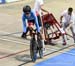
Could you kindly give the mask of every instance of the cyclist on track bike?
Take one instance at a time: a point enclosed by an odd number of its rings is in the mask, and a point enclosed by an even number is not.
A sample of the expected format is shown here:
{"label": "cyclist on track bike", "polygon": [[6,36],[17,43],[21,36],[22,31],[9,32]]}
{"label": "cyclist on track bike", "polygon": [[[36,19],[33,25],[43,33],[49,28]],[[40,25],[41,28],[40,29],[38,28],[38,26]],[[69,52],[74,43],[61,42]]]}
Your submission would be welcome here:
{"label": "cyclist on track bike", "polygon": [[[23,7],[23,14],[22,18],[23,24],[23,31],[22,38],[26,38],[26,33],[27,35],[28,30],[33,29],[35,28],[33,26],[35,25],[36,26],[37,34],[39,35],[40,34],[40,30],[37,17],[35,13],[33,12],[35,11],[32,11],[30,6],[27,5]],[[36,51],[35,56],[32,60],[33,61],[35,61],[37,57],[37,53]],[[43,52],[42,55],[40,55],[41,58],[43,56]],[[41,42],[40,47],[42,44]],[[35,42],[35,44],[36,44],[36,43]]]}

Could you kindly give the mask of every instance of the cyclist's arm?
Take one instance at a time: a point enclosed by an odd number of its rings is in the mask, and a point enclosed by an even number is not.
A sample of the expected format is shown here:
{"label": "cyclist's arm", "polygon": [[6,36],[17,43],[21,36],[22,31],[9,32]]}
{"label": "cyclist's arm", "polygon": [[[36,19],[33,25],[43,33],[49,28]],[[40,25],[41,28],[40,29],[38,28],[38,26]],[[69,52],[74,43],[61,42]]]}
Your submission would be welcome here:
{"label": "cyclist's arm", "polygon": [[38,32],[40,32],[40,30],[37,17],[34,12],[33,14],[34,18],[36,27]]}
{"label": "cyclist's arm", "polygon": [[23,31],[26,32],[27,25],[26,24],[26,18],[24,14],[22,16],[23,27]]}

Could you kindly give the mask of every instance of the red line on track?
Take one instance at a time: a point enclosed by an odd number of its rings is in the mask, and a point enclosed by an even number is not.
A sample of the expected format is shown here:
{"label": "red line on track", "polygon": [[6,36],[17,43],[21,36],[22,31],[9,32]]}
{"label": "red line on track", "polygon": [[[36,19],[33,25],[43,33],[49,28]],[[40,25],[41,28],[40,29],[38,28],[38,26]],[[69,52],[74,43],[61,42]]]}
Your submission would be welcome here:
{"label": "red line on track", "polygon": [[24,50],[14,53],[1,57],[0,58],[1,59],[7,58],[8,57],[13,56],[17,54],[21,54],[20,53],[28,51],[29,49],[25,50]]}

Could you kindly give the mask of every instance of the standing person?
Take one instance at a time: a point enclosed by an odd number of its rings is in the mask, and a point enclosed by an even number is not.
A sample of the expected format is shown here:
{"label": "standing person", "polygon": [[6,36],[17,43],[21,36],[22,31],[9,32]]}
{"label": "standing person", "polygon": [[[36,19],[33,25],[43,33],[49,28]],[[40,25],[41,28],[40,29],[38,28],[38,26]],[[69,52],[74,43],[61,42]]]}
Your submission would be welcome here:
{"label": "standing person", "polygon": [[44,1],[42,0],[35,0],[34,9],[35,12],[38,18],[39,22],[39,26],[42,27],[42,22],[41,18],[42,14],[42,10],[43,12],[47,12],[47,13],[49,12],[42,8],[43,4],[44,6]]}
{"label": "standing person", "polygon": [[43,26],[42,19],[41,20],[42,12],[43,11],[48,13],[49,12],[45,10],[41,7],[44,5],[44,1],[42,0],[35,0],[34,9],[35,12],[37,16],[39,25],[42,33],[42,40],[43,48],[45,51],[44,39],[44,30],[42,30]]}
{"label": "standing person", "polygon": [[[69,7],[68,10],[63,11],[60,18],[60,21],[65,32],[67,29],[71,29],[72,34],[73,36],[74,42],[75,44],[75,32],[74,27],[75,15],[73,12],[73,8],[71,7]],[[63,37],[63,42],[66,38]],[[65,43],[62,44],[65,45]]]}

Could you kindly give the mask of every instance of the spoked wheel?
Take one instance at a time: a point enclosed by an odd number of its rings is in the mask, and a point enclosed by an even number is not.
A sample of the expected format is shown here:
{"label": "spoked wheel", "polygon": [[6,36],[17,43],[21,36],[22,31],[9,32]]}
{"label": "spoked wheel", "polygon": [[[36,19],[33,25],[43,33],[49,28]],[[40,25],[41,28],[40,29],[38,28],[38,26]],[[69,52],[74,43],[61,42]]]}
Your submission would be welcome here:
{"label": "spoked wheel", "polygon": [[33,37],[30,42],[30,55],[33,62],[35,62],[37,58],[37,42]]}

